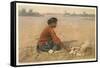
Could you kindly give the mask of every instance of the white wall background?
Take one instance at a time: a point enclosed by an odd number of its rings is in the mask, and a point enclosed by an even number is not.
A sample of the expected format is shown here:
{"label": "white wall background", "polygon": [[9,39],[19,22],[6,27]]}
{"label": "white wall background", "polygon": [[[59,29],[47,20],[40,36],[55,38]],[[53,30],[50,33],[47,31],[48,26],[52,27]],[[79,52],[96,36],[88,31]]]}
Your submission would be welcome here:
{"label": "white wall background", "polygon": [[[0,0],[0,68],[13,68],[9,65],[10,63],[10,2],[13,0]],[[78,4],[82,5],[80,4],[85,5],[98,5],[96,6],[100,7],[100,0],[23,0],[26,1],[43,2],[54,3],[58,3],[73,4]],[[33,68],[99,68],[100,62],[100,61],[99,62],[89,63],[84,63],[70,64],[55,65],[38,66],[36,66]],[[99,45],[100,43],[98,44],[99,48],[98,47],[99,53],[100,51],[100,47]],[[100,19],[98,22],[98,26],[100,26],[100,21],[99,23]],[[25,67],[28,68],[32,68],[34,67],[32,66],[30,67]],[[98,43],[100,40],[100,36],[97,37],[99,38]],[[98,29],[98,34],[100,34],[100,32]],[[100,60],[100,53],[99,54],[99,60]],[[100,18],[100,14],[99,12],[99,17],[97,18]],[[100,9],[99,10],[100,12]],[[100,30],[100,27],[99,28]]]}

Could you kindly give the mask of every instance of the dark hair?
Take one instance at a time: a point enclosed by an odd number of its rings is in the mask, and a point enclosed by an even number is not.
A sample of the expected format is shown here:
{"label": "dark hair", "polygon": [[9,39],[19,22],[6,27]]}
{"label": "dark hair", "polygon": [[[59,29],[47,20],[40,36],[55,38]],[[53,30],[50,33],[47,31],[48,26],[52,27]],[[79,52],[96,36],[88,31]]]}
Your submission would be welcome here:
{"label": "dark hair", "polygon": [[53,17],[49,19],[47,23],[48,23],[48,25],[52,23],[57,23],[57,18]]}

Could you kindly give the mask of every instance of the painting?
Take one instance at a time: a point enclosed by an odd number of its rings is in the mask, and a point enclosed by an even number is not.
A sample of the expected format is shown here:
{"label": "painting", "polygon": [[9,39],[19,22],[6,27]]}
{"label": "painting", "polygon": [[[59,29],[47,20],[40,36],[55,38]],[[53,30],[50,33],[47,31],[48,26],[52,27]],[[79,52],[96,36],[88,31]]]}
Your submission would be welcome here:
{"label": "painting", "polygon": [[[11,10],[11,29],[12,27],[11,32],[12,30],[11,36],[13,40],[10,42],[14,42],[12,43],[11,44],[11,51],[14,51],[12,52],[11,52],[14,59],[14,60],[15,61],[11,60],[13,64],[12,65],[17,65],[21,66],[26,65],[38,65],[64,63],[84,62],[95,61],[97,61],[97,19],[97,6],[75,5],[63,4],[45,3],[24,2],[17,2],[15,1],[11,3],[12,7],[11,5],[12,12]],[[14,43],[15,42],[17,43]]]}

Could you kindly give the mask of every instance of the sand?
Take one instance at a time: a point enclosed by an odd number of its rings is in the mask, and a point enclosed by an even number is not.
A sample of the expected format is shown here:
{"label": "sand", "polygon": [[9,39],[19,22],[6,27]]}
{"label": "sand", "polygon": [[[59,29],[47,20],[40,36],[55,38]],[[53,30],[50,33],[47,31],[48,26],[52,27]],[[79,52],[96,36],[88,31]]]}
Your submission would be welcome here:
{"label": "sand", "polygon": [[[55,15],[46,15],[44,16],[37,17],[33,16],[35,17],[29,16],[19,16],[19,49],[18,47],[19,51],[19,62],[22,63],[41,62],[45,61],[60,60],[70,60],[77,59],[75,60],[80,59],[90,59],[95,58],[95,45],[96,47],[95,43],[96,39],[95,41],[95,17],[87,17],[71,16]],[[45,53],[39,54],[38,58],[37,56],[36,47],[38,39],[42,30],[47,26],[47,20],[51,17],[57,17],[58,19],[58,24],[55,30],[55,31],[57,35],[62,41],[62,42],[67,41],[74,40],[78,40],[79,43],[76,43],[76,45],[79,45],[80,43],[85,41],[88,40],[90,41],[91,45],[93,48],[92,54],[87,56],[81,57],[71,56],[64,50],[62,50],[56,53],[52,54]]]}

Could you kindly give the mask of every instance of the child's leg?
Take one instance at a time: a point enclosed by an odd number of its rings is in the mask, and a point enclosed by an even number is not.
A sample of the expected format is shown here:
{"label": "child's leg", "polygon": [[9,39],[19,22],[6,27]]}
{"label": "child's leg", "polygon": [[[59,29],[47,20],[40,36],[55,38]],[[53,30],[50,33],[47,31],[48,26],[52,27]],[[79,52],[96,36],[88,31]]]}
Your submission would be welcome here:
{"label": "child's leg", "polygon": [[59,45],[54,45],[52,49],[55,51],[61,50],[61,46]]}
{"label": "child's leg", "polygon": [[60,50],[61,50],[61,46],[60,45],[56,45],[52,40],[48,42],[49,44],[50,49],[55,50],[53,51]]}
{"label": "child's leg", "polygon": [[50,48],[48,45],[37,45],[37,51],[40,52],[40,51],[47,52],[51,49]]}

